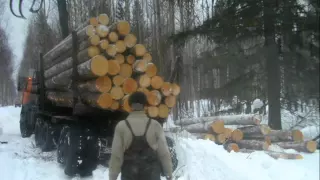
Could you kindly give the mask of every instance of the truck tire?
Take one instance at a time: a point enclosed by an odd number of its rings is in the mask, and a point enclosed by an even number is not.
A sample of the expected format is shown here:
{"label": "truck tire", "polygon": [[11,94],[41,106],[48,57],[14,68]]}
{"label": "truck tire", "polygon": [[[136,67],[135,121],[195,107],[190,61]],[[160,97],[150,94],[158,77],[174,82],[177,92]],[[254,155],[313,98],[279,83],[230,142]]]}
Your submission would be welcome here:
{"label": "truck tire", "polygon": [[93,170],[97,167],[98,161],[98,154],[99,150],[98,143],[98,138],[91,130],[77,126],[71,126],[69,130],[69,137],[68,137],[70,144],[68,143],[65,156],[65,171],[64,169],[65,174],[69,176],[73,176],[77,174],[77,173],[81,176],[91,176]]}
{"label": "truck tire", "polygon": [[35,125],[35,131],[34,129],[35,137],[35,141],[36,147],[40,147],[42,144],[42,140],[41,142],[42,136],[41,138],[42,134],[41,135],[42,131],[42,127],[41,129],[42,125],[42,121],[43,122],[41,118],[39,117],[37,117]]}
{"label": "truck tire", "polygon": [[68,140],[70,137],[70,133],[69,131],[70,127],[68,126],[64,126],[61,131],[57,146],[57,162],[63,165],[65,165],[67,149],[68,149]]}
{"label": "truck tire", "polygon": [[50,122],[41,120],[43,121],[42,125],[41,138],[41,142],[40,147],[43,153],[44,152],[48,152],[54,149],[55,148],[54,141],[54,136],[55,130],[53,126]]}
{"label": "truck tire", "polygon": [[21,137],[26,138],[31,136],[33,132],[33,128],[29,125],[28,120],[29,122],[28,116],[29,118],[28,114],[29,116],[28,112],[24,112],[26,113],[21,113],[20,118],[20,129]]}
{"label": "truck tire", "polygon": [[166,140],[168,145],[169,151],[171,155],[172,163],[173,167],[173,171],[175,171],[178,165],[178,161],[177,156],[175,149],[175,144],[173,139],[169,137],[166,136]]}

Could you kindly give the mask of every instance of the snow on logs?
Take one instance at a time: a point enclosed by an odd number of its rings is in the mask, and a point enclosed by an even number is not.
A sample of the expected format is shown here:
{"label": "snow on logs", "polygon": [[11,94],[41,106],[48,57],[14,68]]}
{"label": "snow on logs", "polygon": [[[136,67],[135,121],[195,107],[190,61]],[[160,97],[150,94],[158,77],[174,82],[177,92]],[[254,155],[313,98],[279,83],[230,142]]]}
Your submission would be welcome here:
{"label": "snow on logs", "polygon": [[[137,91],[145,93],[147,97],[149,106],[145,110],[149,117],[164,119],[168,117],[171,108],[176,105],[176,99],[180,92],[180,86],[174,83],[167,82],[158,74],[158,70],[156,66],[152,61],[152,56],[141,42],[138,42],[137,37],[131,33],[131,25],[126,21],[120,21],[111,23],[107,14],[101,14],[96,17],[92,17],[83,25],[76,30],[78,51],[77,55],[77,67],[79,78],[76,84],[80,94],[81,103],[86,105],[103,109],[114,110],[120,110],[130,112],[131,108],[128,104],[128,97],[133,93]],[[45,86],[48,91],[46,95],[49,100],[55,105],[60,106],[71,107],[73,100],[71,89],[73,69],[73,57],[72,36],[71,34],[63,40],[47,53],[43,56],[45,70],[44,74],[45,78]]]}

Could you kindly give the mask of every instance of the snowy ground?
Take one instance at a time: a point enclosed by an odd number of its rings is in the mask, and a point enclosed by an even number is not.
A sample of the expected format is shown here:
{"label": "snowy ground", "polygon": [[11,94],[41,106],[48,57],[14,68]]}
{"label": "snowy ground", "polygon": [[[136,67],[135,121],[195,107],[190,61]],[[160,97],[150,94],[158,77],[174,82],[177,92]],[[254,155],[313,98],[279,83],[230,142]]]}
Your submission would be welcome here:
{"label": "snowy ground", "polygon": [[[275,160],[266,155],[262,152],[257,152],[250,154],[232,153],[228,153],[220,146],[216,145],[210,141],[179,137],[173,134],[177,141],[177,151],[179,162],[179,166],[177,172],[175,172],[175,179],[182,180],[276,180],[319,180],[319,151],[312,154],[302,154],[305,158],[301,160]],[[0,141],[8,141],[8,144],[0,144],[0,180],[63,180],[72,179],[65,176],[62,169],[56,161],[56,157],[55,152],[47,153],[41,153],[39,149],[35,148],[33,142],[33,137],[24,139],[20,137],[19,126],[19,118],[20,108],[8,107],[4,108],[0,108],[0,127],[3,126],[3,133],[0,137]],[[82,179],[108,180],[108,169],[100,165],[94,172],[93,177],[83,178]],[[81,179],[78,176],[72,180]]]}

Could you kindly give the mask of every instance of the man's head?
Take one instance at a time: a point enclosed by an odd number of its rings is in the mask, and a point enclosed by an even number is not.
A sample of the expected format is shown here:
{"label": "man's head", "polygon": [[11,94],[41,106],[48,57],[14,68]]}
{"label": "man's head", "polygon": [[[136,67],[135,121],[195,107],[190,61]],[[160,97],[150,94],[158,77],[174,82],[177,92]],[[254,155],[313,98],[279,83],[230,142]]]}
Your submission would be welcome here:
{"label": "man's head", "polygon": [[142,92],[136,92],[132,94],[131,94],[128,101],[129,105],[133,111],[142,111],[144,110],[144,106],[148,105],[147,104],[147,99],[146,95]]}

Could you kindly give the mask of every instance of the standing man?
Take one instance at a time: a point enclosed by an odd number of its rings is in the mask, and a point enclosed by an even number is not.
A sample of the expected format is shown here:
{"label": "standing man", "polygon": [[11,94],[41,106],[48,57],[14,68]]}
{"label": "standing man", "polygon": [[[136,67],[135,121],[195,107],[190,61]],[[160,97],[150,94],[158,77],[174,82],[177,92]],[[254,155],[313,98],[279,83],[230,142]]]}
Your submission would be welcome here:
{"label": "standing man", "polygon": [[131,94],[128,101],[132,111],[126,120],[121,121],[116,125],[112,146],[112,152],[109,164],[109,180],[116,180],[121,171],[121,180],[160,180],[161,173],[162,169],[167,179],[167,180],[171,180],[172,176],[172,163],[170,154],[164,134],[163,128],[157,121],[149,119],[145,113],[144,108],[147,104],[147,99],[144,93],[140,92]]}

